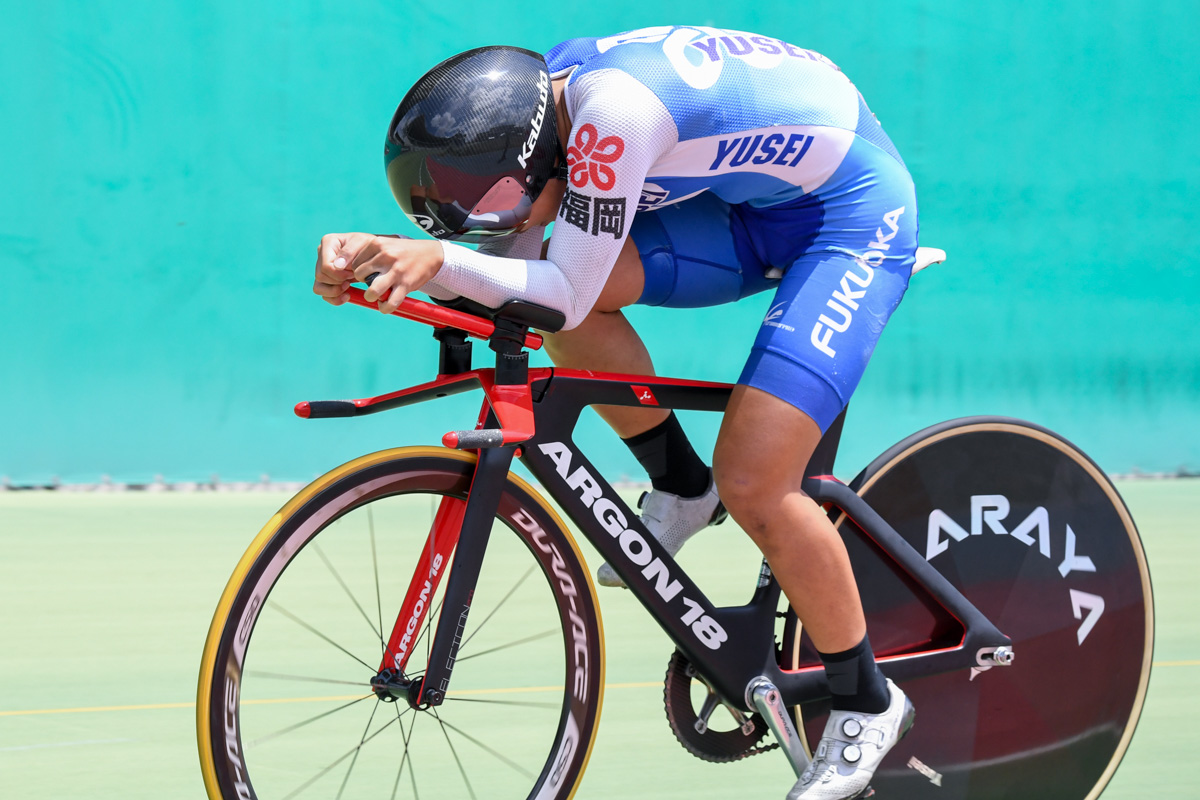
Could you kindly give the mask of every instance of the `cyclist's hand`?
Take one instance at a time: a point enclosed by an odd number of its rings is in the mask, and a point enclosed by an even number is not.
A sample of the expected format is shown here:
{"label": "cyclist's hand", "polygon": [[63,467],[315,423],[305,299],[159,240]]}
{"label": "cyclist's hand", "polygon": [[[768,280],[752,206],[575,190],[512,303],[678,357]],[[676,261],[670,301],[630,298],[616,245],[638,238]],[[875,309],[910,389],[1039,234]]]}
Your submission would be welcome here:
{"label": "cyclist's hand", "polygon": [[354,274],[351,266],[353,255],[363,249],[375,237],[370,234],[358,233],[346,233],[344,234],[328,234],[322,238],[317,250],[316,275],[313,291],[331,304],[338,305],[345,303],[348,298],[347,291],[354,279]]}
{"label": "cyclist's hand", "polygon": [[379,300],[379,310],[388,315],[395,311],[408,293],[419,289],[436,276],[443,263],[443,253],[441,243],[433,240],[386,236],[380,236],[358,253],[350,265],[357,280],[364,281],[372,275],[376,275],[364,295],[369,302]]}
{"label": "cyclist's hand", "polygon": [[379,305],[380,312],[389,314],[394,312],[408,293],[418,289],[435,276],[442,265],[443,258],[440,241],[416,240],[393,236],[380,236],[362,233],[328,234],[322,240],[317,269],[318,278],[313,290],[335,304],[344,303],[349,280],[365,281],[370,275],[376,275],[364,296],[369,302],[384,299]]}

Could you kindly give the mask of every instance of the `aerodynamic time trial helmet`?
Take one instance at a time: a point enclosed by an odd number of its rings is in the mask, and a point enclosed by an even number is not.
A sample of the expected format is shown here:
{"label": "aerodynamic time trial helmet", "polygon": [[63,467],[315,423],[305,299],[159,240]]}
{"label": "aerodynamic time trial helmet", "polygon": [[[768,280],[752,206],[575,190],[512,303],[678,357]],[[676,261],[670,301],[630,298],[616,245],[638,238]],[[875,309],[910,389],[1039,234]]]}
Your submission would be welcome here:
{"label": "aerodynamic time trial helmet", "polygon": [[556,159],[564,163],[559,146],[553,96],[547,67],[541,54],[515,47],[497,46],[468,50],[435,66],[407,92],[390,122],[385,145],[385,164],[389,185],[402,210],[425,231],[441,239],[475,242],[510,233],[530,216],[532,204],[555,173]]}

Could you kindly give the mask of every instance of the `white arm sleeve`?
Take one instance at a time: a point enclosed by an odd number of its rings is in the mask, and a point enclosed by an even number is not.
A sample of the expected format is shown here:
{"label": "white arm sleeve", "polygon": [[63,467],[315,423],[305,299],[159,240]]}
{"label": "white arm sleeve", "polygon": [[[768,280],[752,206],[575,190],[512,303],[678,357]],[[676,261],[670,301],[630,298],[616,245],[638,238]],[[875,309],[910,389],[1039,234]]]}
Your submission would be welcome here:
{"label": "white arm sleeve", "polygon": [[[546,226],[538,226],[518,234],[494,238],[480,245],[478,252],[493,256],[526,259],[540,259],[545,235]],[[453,291],[439,284],[436,278],[421,286],[421,291],[439,300],[450,300],[460,296],[458,292]]]}
{"label": "white arm sleeve", "polygon": [[647,87],[621,71],[609,69],[586,73],[569,86],[565,96],[573,126],[568,157],[571,168],[571,178],[544,261],[524,240],[535,241],[530,230],[502,257],[443,241],[444,265],[431,283],[438,289],[466,296],[494,308],[512,299],[522,299],[563,312],[567,329],[577,326],[594,306],[628,234],[649,168],[678,142],[678,131],[666,107]]}
{"label": "white arm sleeve", "polygon": [[545,238],[546,226],[536,226],[522,233],[494,238],[480,245],[478,251],[492,256],[525,259],[540,259],[542,248]]}

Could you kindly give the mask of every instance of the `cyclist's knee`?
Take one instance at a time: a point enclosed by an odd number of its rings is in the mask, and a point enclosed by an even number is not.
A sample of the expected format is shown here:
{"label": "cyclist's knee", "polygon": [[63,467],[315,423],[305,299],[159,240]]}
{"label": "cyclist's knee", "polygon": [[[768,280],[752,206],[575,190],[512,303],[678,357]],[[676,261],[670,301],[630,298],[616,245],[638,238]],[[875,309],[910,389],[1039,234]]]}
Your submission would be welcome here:
{"label": "cyclist's knee", "polygon": [[778,508],[787,494],[797,490],[797,480],[747,450],[724,448],[716,452],[713,464],[713,475],[721,501],[740,527],[756,540],[768,534],[771,519],[778,516]]}
{"label": "cyclist's knee", "polygon": [[730,514],[745,531],[753,537],[764,526],[762,497],[756,498],[752,486],[752,480],[749,476],[739,475],[735,470],[726,470],[723,462],[714,459],[713,476],[719,497]]}
{"label": "cyclist's knee", "polygon": [[731,398],[714,454],[713,471],[719,495],[730,513],[743,529],[756,539],[770,528],[772,519],[778,517],[781,505],[791,496],[801,493],[804,470],[822,432],[808,415],[786,402],[766,392],[748,386],[737,386]]}

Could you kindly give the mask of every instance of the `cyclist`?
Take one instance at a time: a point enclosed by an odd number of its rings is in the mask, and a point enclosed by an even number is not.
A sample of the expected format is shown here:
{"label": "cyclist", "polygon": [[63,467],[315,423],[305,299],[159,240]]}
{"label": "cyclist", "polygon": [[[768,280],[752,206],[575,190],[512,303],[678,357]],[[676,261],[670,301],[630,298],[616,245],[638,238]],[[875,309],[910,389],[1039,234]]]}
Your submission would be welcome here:
{"label": "cyclist", "polygon": [[[774,38],[713,28],[663,26],[606,37],[568,40],[542,55],[510,47],[480,48],[448,59],[421,78],[403,98],[389,126],[385,148],[388,182],[406,215],[441,242],[355,233],[326,235],[319,248],[314,291],[333,304],[344,303],[349,282],[379,272],[366,295],[388,314],[414,289],[443,300],[462,295],[493,307],[517,298],[558,309],[567,317],[564,329],[546,339],[548,355],[560,366],[634,374],[654,374],[649,353],[620,310],[632,304],[685,307],[717,305],[770,289],[775,293],[723,418],[711,470],[694,452],[673,413],[653,407],[597,409],[646,468],[654,487],[642,506],[645,525],[674,555],[686,539],[721,516],[723,506],[759,546],[823,659],[834,708],[811,764],[787,796],[809,800],[843,800],[863,793],[881,759],[911,725],[912,708],[902,691],[877,671],[848,554],[831,521],[801,489],[803,472],[817,444],[855,389],[882,329],[906,290],[917,242],[917,208],[912,181],[899,155],[854,86],[828,58]],[[620,586],[620,578],[604,564],[600,583]],[[474,251],[453,242],[481,243]],[[558,223],[545,243],[545,226]]]}

